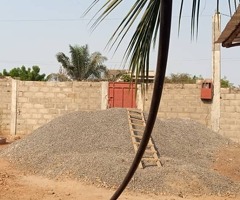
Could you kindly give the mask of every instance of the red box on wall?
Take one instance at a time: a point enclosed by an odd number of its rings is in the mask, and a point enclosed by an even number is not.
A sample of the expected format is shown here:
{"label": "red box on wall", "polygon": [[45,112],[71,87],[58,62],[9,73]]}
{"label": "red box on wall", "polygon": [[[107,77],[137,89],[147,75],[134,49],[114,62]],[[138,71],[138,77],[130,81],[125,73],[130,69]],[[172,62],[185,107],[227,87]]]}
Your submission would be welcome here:
{"label": "red box on wall", "polygon": [[212,81],[208,80],[206,80],[202,82],[201,89],[201,99],[204,100],[212,100],[213,98],[213,85]]}

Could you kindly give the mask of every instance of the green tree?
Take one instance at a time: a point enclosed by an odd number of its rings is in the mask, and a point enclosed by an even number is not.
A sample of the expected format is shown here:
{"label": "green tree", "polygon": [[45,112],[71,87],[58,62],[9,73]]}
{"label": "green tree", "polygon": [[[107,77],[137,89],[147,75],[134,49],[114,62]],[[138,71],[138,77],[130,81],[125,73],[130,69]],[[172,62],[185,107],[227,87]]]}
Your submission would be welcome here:
{"label": "green tree", "polygon": [[[136,74],[136,81],[139,75],[148,75],[149,69],[149,62],[150,50],[153,44],[158,43],[158,53],[154,86],[149,113],[144,133],[138,151],[128,172],[122,183],[114,194],[111,199],[114,200],[119,197],[133,176],[140,162],[145,150],[152,132],[153,127],[155,122],[160,102],[163,88],[167,63],[170,35],[172,12],[172,0],[153,0],[149,1],[145,0],[137,0],[131,1],[132,5],[127,14],[123,19],[119,26],[110,39],[114,44],[119,41],[117,44],[117,48],[129,30],[129,29],[138,17],[140,15],[140,20],[126,50],[125,57],[130,59],[129,69],[131,70],[132,74]],[[116,8],[124,1],[121,0],[107,0],[100,8],[99,13],[101,13],[94,25],[97,25]],[[200,10],[200,4],[201,0],[192,0],[192,15],[191,20],[192,32],[192,36],[197,29]],[[179,22],[182,14],[183,5],[185,1],[181,0],[179,18]],[[87,12],[101,0],[94,0]],[[217,0],[217,12],[219,12],[219,0]],[[236,0],[232,0],[237,8]],[[230,4],[231,0],[226,1]]]}
{"label": "green tree", "polygon": [[123,74],[121,78],[124,82],[131,82],[131,76],[128,74]]}
{"label": "green tree", "polygon": [[226,79],[228,78],[224,76],[225,77],[221,79],[221,87],[224,88],[233,88],[233,83],[230,83],[230,81]]}
{"label": "green tree", "polygon": [[9,72],[5,69],[3,71],[3,76],[11,76],[13,78],[19,79],[23,81],[44,81],[45,79],[45,74],[40,74],[40,67],[38,66],[32,66],[32,68],[27,68],[27,70],[25,66],[20,67],[11,69]]}
{"label": "green tree", "polygon": [[169,75],[171,76],[166,76],[165,79],[165,83],[182,84],[195,84],[196,82],[196,80],[201,80],[204,79],[200,76],[198,77],[194,75],[194,76],[189,75],[191,74],[183,73],[179,73],[175,74],[173,73],[171,74]]}
{"label": "green tree", "polygon": [[62,67],[65,69],[67,74],[71,79],[81,81],[81,80],[94,79],[98,79],[102,78],[102,74],[106,73],[107,69],[104,63],[107,59],[107,58],[103,56],[100,52],[95,52],[91,54],[90,55],[88,47],[87,45],[83,46],[79,46],[77,45],[73,46],[69,45],[71,57],[71,59],[64,54],[65,53],[59,52],[56,56],[57,60],[61,63]]}

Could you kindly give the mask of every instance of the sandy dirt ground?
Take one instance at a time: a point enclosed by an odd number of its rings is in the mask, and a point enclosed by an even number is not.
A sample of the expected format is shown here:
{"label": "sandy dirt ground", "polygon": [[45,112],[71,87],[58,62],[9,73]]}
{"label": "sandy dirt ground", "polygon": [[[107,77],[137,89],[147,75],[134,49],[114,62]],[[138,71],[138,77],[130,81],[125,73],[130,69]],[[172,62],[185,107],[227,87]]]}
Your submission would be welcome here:
{"label": "sandy dirt ground", "polygon": [[[93,185],[88,185],[85,183],[78,182],[71,180],[60,181],[54,180],[50,180],[43,177],[30,175],[25,172],[19,170],[11,163],[4,159],[0,159],[0,200],[105,200],[110,198],[114,191],[107,189],[103,188],[99,188]],[[240,148],[235,149],[233,148],[226,152],[226,150],[219,152],[217,161],[213,167],[221,173],[234,179],[240,182]],[[159,196],[152,194],[144,194],[133,192],[128,191],[123,193],[123,195],[118,199],[127,200],[178,200],[182,199],[203,200],[223,200],[238,199],[240,200],[240,196],[231,195],[223,197],[217,196],[202,196],[198,197],[188,196],[183,197],[177,196]],[[5,147],[8,145],[0,145],[0,149]]]}

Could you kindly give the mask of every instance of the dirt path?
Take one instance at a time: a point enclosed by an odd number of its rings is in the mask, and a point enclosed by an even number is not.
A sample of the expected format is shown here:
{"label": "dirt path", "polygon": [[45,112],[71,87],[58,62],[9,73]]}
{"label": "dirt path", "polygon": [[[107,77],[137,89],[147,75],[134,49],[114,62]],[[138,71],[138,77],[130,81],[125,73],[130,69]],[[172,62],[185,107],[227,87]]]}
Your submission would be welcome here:
{"label": "dirt path", "polygon": [[[49,200],[72,200],[76,199],[91,200],[105,200],[110,198],[113,193],[113,191],[102,188],[98,188],[92,185],[88,185],[78,182],[70,180],[66,181],[55,181],[46,179],[42,177],[36,176],[31,176],[17,170],[8,162],[6,160],[0,159],[0,200],[42,200],[40,199]],[[127,192],[119,199],[134,200],[171,200],[175,200],[184,199],[181,197],[171,197],[151,195],[147,195]],[[208,200],[240,199],[235,197],[193,197],[184,197],[185,199]]]}
{"label": "dirt path", "polygon": [[[9,200],[7,199],[16,200],[36,200],[40,199],[53,200],[87,199],[90,200],[105,199],[109,199],[112,193],[112,191],[90,185],[85,185],[79,182],[69,180],[67,181],[55,181],[43,178],[43,177],[27,175],[21,172],[16,169],[6,160],[0,159],[0,200]],[[142,195],[140,196],[136,194],[132,195],[128,194],[121,199],[130,199],[128,200],[139,199],[141,200],[146,199],[155,199],[157,198],[146,197]]]}

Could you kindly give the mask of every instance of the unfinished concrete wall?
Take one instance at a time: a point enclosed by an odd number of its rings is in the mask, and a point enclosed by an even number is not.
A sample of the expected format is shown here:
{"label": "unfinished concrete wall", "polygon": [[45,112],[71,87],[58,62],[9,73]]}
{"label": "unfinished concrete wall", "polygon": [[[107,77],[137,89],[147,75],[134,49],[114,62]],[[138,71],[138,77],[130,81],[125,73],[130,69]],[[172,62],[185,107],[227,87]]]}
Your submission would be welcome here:
{"label": "unfinished concrete wall", "polygon": [[25,135],[30,133],[34,130],[53,119],[65,113],[76,111],[88,111],[106,109],[107,105],[107,89],[108,85],[104,82],[51,82],[21,81],[10,79],[0,79],[0,98],[1,96],[0,105],[0,128],[2,134],[10,134]]}
{"label": "unfinished concrete wall", "polygon": [[98,82],[32,82],[28,82],[19,82],[18,85],[17,110],[17,134],[23,135],[28,134],[42,125],[55,118],[60,115],[75,111],[87,111],[98,110],[102,109],[102,83]]}
{"label": "unfinished concrete wall", "polygon": [[[5,135],[10,134],[25,135],[29,133],[53,119],[65,113],[76,111],[87,111],[107,109],[108,99],[108,82],[38,82],[18,81],[8,78],[0,79],[0,134]],[[158,117],[163,119],[172,118],[187,118],[195,120],[211,128],[211,110],[212,102],[200,100],[201,85],[197,84],[165,84],[162,99],[158,115]],[[221,89],[220,129],[219,133],[236,141],[240,142],[240,90]],[[147,111],[149,110],[153,86],[149,84],[149,89],[143,97],[138,94],[138,107]],[[138,87],[138,92],[142,90]]]}
{"label": "unfinished concrete wall", "polygon": [[[162,97],[160,108],[158,113],[158,117],[163,119],[172,118],[187,118],[195,120],[203,124],[212,129],[211,117],[214,113],[211,108],[213,102],[209,101],[202,101],[200,98],[201,85],[197,84],[186,84],[182,85],[172,84],[165,84]],[[227,89],[222,88],[221,91],[220,105],[219,133],[240,143],[240,90],[232,89],[227,88]],[[151,84],[148,91],[143,99],[143,103],[141,104],[145,111],[149,110],[153,86]]]}
{"label": "unfinished concrete wall", "polygon": [[221,89],[221,107],[220,126],[220,134],[221,134],[230,138],[238,142],[240,142],[240,90],[226,89]]}
{"label": "unfinished concrete wall", "polygon": [[0,81],[0,135],[6,135],[10,134],[11,113],[11,95],[12,87],[11,83],[12,83],[11,79],[7,78],[1,78]]}
{"label": "unfinished concrete wall", "polygon": [[[210,119],[211,121],[211,102],[207,101],[202,101],[200,97],[200,91],[201,85],[197,84],[165,84],[163,92],[162,97],[160,108],[158,113],[158,117],[163,119],[174,118],[187,118],[195,120],[209,127],[211,126]],[[149,89],[146,93],[144,100],[144,110],[148,112],[150,106],[152,93],[153,89],[153,85],[149,85]]]}

